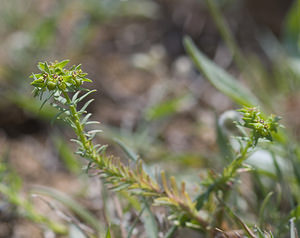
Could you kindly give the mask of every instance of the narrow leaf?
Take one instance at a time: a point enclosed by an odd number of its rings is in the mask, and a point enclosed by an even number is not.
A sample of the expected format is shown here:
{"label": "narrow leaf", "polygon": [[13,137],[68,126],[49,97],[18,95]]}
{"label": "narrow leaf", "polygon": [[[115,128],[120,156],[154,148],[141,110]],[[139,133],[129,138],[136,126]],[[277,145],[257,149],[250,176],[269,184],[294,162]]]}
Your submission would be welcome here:
{"label": "narrow leaf", "polygon": [[90,99],[90,100],[86,102],[82,108],[77,112],[81,114],[82,114],[88,106],[88,105],[94,101],[94,99]]}
{"label": "narrow leaf", "polygon": [[81,101],[89,95],[94,92],[96,92],[96,90],[89,90],[88,92],[83,95],[79,98],[74,101],[75,103],[76,104]]}
{"label": "narrow leaf", "polygon": [[134,161],[135,162],[137,162],[138,158],[139,158],[137,154],[130,148],[124,143],[120,140],[116,138],[112,139],[117,143],[126,154],[129,158],[130,159]]}
{"label": "narrow leaf", "polygon": [[146,205],[144,205],[144,206],[140,211],[138,215],[131,226],[128,232],[127,238],[131,238],[132,234],[133,231],[138,222],[144,211],[146,207]]}
{"label": "narrow leaf", "polygon": [[46,71],[49,75],[50,73],[50,72],[47,62],[44,63],[44,67],[45,73]]}
{"label": "narrow leaf", "polygon": [[86,114],[84,118],[82,119],[81,124],[85,125],[83,124],[87,123],[88,120],[92,114],[91,113],[87,113],[89,114]]}
{"label": "narrow leaf", "polygon": [[61,69],[65,67],[70,61],[71,60],[64,60],[60,62],[55,65],[57,67]]}
{"label": "narrow leaf", "polygon": [[41,71],[45,71],[45,68],[44,63],[40,62],[39,62],[37,66]]}
{"label": "narrow leaf", "polygon": [[71,102],[72,100],[72,102],[76,100],[80,92],[81,91],[77,91],[73,96]]}
{"label": "narrow leaf", "polygon": [[109,145],[103,145],[95,151],[98,153],[103,152],[104,152],[108,146]]}
{"label": "narrow leaf", "polygon": [[266,206],[268,203],[270,199],[273,194],[273,192],[269,192],[263,201],[259,211],[259,224],[261,228],[263,224],[262,225],[264,218],[264,213]]}
{"label": "narrow leaf", "polygon": [[209,59],[202,53],[199,50],[194,43],[189,37],[185,37],[184,41],[184,45],[186,49],[187,53],[188,53],[198,69],[200,70],[210,83],[220,91],[230,98],[235,102],[240,105],[247,106],[255,106],[259,104],[259,103],[255,96],[246,88],[221,68]]}
{"label": "narrow leaf", "polygon": [[99,124],[101,123],[97,121],[88,121],[84,124],[86,125]]}
{"label": "narrow leaf", "polygon": [[156,221],[150,209],[148,202],[144,199],[145,210],[143,214],[142,213],[142,218],[144,222],[145,226],[146,233],[148,238],[158,238],[158,229]]}
{"label": "narrow leaf", "polygon": [[50,98],[54,95],[55,92],[53,92],[49,95],[50,96],[46,98],[41,105],[39,110],[41,110],[47,101],[51,99]]}
{"label": "narrow leaf", "polygon": [[51,123],[52,125],[57,118],[58,120],[60,116],[65,113],[68,115],[67,111],[68,113],[68,109],[65,109],[59,112],[52,118]]}
{"label": "narrow leaf", "polygon": [[107,229],[106,238],[111,238],[110,229],[109,228]]}

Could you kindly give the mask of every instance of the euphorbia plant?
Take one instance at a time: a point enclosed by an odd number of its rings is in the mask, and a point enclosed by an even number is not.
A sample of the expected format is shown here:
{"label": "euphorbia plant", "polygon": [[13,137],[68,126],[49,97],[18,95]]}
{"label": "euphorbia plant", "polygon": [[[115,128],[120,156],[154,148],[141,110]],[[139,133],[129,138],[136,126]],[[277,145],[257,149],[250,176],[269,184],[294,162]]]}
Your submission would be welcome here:
{"label": "euphorbia plant", "polygon": [[[42,71],[37,74],[32,74],[33,82],[31,83],[34,87],[34,95],[42,97],[46,91],[49,95],[45,101],[53,97],[52,105],[59,110],[58,117],[67,122],[75,131],[77,138],[72,140],[79,145],[77,153],[89,161],[88,167],[93,167],[98,170],[102,178],[115,190],[126,189],[132,193],[153,198],[157,204],[165,204],[186,215],[189,219],[194,220],[205,229],[208,225],[206,221],[200,217],[194,203],[186,192],[184,182],[179,189],[173,177],[170,180],[170,188],[163,171],[161,174],[162,186],[145,172],[141,161],[138,162],[134,168],[123,164],[120,160],[111,156],[106,156],[105,152],[106,146],[93,143],[93,139],[100,130],[96,130],[86,131],[86,126],[99,122],[89,121],[91,114],[86,112],[86,107],[94,100],[92,99],[87,102],[78,110],[78,103],[84,99],[95,90],[91,90],[81,87],[83,82],[91,82],[91,80],[86,78],[87,74],[82,72],[79,65],[66,70],[65,66],[70,61],[64,60],[65,61],[50,63],[39,63],[38,68]],[[79,94],[83,92],[83,96]]]}
{"label": "euphorbia plant", "polygon": [[[95,136],[101,130],[93,130],[87,131],[87,126],[91,124],[95,124],[98,122],[88,120],[92,115],[85,110],[94,99],[88,100],[80,109],[77,104],[95,91],[84,88],[82,86],[84,82],[92,82],[82,70],[80,65],[72,67],[68,69],[66,67],[68,60],[63,61],[51,63],[39,63],[38,66],[41,72],[37,74],[32,74],[34,90],[34,95],[42,98],[44,93],[48,94],[46,101],[52,99],[52,105],[59,110],[57,117],[62,119],[68,123],[74,130],[77,136],[73,141],[79,145],[77,153],[89,161],[88,169],[92,167],[97,170],[101,176],[110,187],[116,190],[127,189],[128,192],[144,197],[149,197],[158,205],[165,205],[172,208],[177,225],[184,225],[199,229],[213,234],[215,225],[220,225],[221,221],[215,222],[214,220],[222,218],[223,209],[219,212],[215,212],[214,216],[207,217],[200,214],[199,210],[204,209],[204,204],[210,200],[207,198],[213,194],[218,198],[221,193],[224,199],[228,191],[229,184],[234,182],[235,178],[247,157],[248,153],[251,148],[256,146],[259,139],[263,138],[267,140],[272,140],[272,133],[277,131],[279,118],[272,116],[266,119],[261,116],[259,110],[255,108],[244,108],[240,110],[243,122],[238,123],[239,125],[250,129],[249,135],[245,137],[246,144],[241,143],[241,147],[234,160],[219,174],[211,174],[203,184],[207,186],[206,190],[193,200],[191,198],[186,191],[184,181],[179,188],[173,176],[167,181],[164,171],[161,173],[160,182],[145,172],[142,161],[138,161],[134,167],[126,165],[117,158],[105,154],[106,146],[98,144],[94,144],[93,140]],[[243,227],[246,234],[251,235],[247,229]],[[216,207],[225,205],[220,203]]]}

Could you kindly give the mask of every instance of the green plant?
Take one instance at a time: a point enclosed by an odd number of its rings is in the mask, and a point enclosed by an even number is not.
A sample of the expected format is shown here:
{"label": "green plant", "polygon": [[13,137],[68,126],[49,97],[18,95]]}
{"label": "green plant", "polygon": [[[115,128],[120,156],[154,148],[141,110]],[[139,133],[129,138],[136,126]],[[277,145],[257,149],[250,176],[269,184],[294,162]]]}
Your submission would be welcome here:
{"label": "green plant", "polygon": [[[88,160],[87,171],[92,168],[98,170],[100,175],[109,186],[109,188],[117,191],[125,189],[131,193],[143,198],[149,198],[154,201],[154,205],[163,205],[172,209],[173,213],[172,217],[175,222],[175,226],[185,226],[207,232],[212,235],[216,232],[215,228],[222,226],[224,210],[235,217],[226,204],[226,200],[238,174],[242,172],[249,171],[249,167],[243,163],[248,157],[249,152],[256,146],[259,139],[261,138],[272,141],[272,133],[277,132],[279,118],[271,116],[265,119],[256,108],[244,108],[240,110],[243,122],[238,122],[238,126],[250,129],[249,134],[245,133],[245,137],[240,138],[240,148],[234,159],[220,174],[210,173],[205,181],[202,182],[204,189],[193,201],[191,197],[186,191],[184,181],[179,189],[174,177],[167,179],[164,172],[161,172],[160,181],[151,176],[145,171],[144,166],[141,160],[137,161],[134,166],[126,165],[119,159],[112,156],[107,156],[105,152],[107,146],[93,143],[93,139],[100,130],[86,130],[90,125],[98,123],[90,120],[91,113],[87,113],[86,109],[93,99],[88,100],[82,107],[78,109],[78,103],[82,101],[94,91],[82,87],[83,82],[91,82],[91,79],[86,78],[87,74],[82,71],[80,65],[71,67],[70,69],[65,68],[69,60],[51,63],[39,63],[38,66],[41,72],[37,74],[32,74],[34,90],[34,95],[38,96],[42,99],[44,94],[47,94],[42,106],[48,100],[53,99],[52,105],[59,110],[57,117],[62,119],[70,125],[74,130],[77,136],[73,141],[77,143],[79,147],[76,153]],[[253,237],[250,229],[239,218],[237,223],[244,231],[246,235]],[[200,210],[210,212],[214,214],[207,217],[201,215]],[[169,238],[175,229],[173,227],[167,235]],[[212,199],[214,196],[217,200]]]}
{"label": "green plant", "polygon": [[[154,197],[157,204],[165,203],[186,214],[190,218],[195,220],[205,228],[207,224],[198,214],[190,197],[186,192],[184,182],[180,189],[177,188],[174,178],[171,178],[171,189],[170,191],[165,175],[161,172],[162,186],[145,172],[141,161],[138,162],[136,166],[132,168],[121,163],[120,160],[111,156],[106,156],[105,152],[106,146],[98,144],[94,145],[92,141],[95,136],[101,130],[94,130],[86,131],[86,126],[97,123],[97,122],[87,120],[92,114],[85,111],[86,107],[94,100],[92,99],[85,103],[81,109],[77,110],[78,103],[96,90],[88,90],[81,87],[82,83],[92,81],[86,78],[86,73],[82,73],[80,66],[74,66],[68,70],[63,67],[69,62],[65,60],[61,62],[56,62],[48,65],[48,63],[39,63],[39,69],[43,72],[30,76],[35,80],[31,83],[35,87],[34,92],[35,96],[41,96],[46,92],[50,93],[50,97],[48,96],[43,104],[53,96],[54,102],[51,104],[60,111],[57,116],[61,118],[73,127],[78,138],[71,141],[76,142],[79,146],[77,153],[89,161],[88,169],[93,167],[99,169],[102,178],[111,185],[111,189],[118,190],[127,188],[133,193]],[[80,96],[79,95],[81,91],[88,91]],[[72,97],[68,95],[74,93]]]}

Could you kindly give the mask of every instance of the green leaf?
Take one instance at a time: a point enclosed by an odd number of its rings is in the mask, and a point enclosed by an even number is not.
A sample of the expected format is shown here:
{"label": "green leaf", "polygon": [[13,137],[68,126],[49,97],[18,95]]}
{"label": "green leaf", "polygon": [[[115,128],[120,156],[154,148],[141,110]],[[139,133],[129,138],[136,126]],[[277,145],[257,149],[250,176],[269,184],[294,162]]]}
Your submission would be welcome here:
{"label": "green leaf", "polygon": [[240,105],[249,107],[254,106],[259,104],[257,98],[246,88],[236,80],[224,70],[218,66],[204,55],[205,54],[201,53],[193,42],[190,37],[185,37],[184,41],[184,45],[188,54],[189,54],[191,58],[194,62],[196,66],[213,86],[230,98],[236,103]]}
{"label": "green leaf", "polygon": [[47,62],[45,62],[44,65],[44,71],[48,73],[49,75],[50,73],[50,72]]}
{"label": "green leaf", "polygon": [[82,81],[87,82],[94,82],[90,79],[86,78],[82,78]]}
{"label": "green leaf", "polygon": [[75,101],[79,95],[80,91],[77,91],[73,96],[71,101]]}
{"label": "green leaf", "polygon": [[86,108],[90,105],[89,104],[93,102],[94,100],[95,99],[91,99],[85,103],[83,107],[82,105],[82,108],[77,112],[80,114],[84,113]]}
{"label": "green leaf", "polygon": [[252,230],[250,230],[250,228],[235,214],[229,207],[225,205],[225,209],[227,213],[232,219],[236,221],[236,223],[240,225],[240,226],[244,231],[247,236],[248,237],[252,238],[256,238],[256,237]]}
{"label": "green leaf", "polygon": [[98,91],[96,90],[89,90],[88,92],[83,95],[79,98],[78,98],[74,101],[72,102],[75,104],[76,104],[81,101],[85,98],[92,93]]}
{"label": "green leaf", "polygon": [[153,106],[146,111],[146,118],[149,120],[156,120],[160,119],[164,117],[170,116],[174,114],[179,110],[182,105],[184,101],[184,100],[188,99],[188,96],[182,96],[175,98],[165,101]]}
{"label": "green leaf", "polygon": [[24,110],[37,116],[43,119],[51,120],[57,113],[57,110],[49,105],[46,104],[44,107],[44,110],[40,110],[40,103],[38,100],[27,97],[12,91],[10,94],[6,95],[7,96],[5,99],[9,100],[9,101],[14,103],[19,106]]}
{"label": "green leaf", "polygon": [[64,76],[62,76],[63,81],[66,82],[71,82],[71,81],[73,77],[68,75]]}
{"label": "green leaf", "polygon": [[83,124],[83,125],[87,123],[88,121],[88,120],[92,114],[91,113],[87,113],[89,114],[86,114],[84,118],[82,119],[81,124]]}
{"label": "green leaf", "polygon": [[48,100],[49,101],[54,94],[56,92],[52,92],[42,103],[39,109],[40,111]]}
{"label": "green leaf", "polygon": [[142,215],[142,220],[143,220],[146,232],[148,238],[158,238],[158,229],[157,224],[155,218],[150,209],[148,202],[144,199],[145,210],[143,214]]}
{"label": "green leaf", "polygon": [[76,66],[75,69],[76,70],[80,70],[82,65],[80,64]]}
{"label": "green leaf", "polygon": [[132,233],[138,222],[144,211],[146,207],[146,205],[144,205],[144,206],[140,211],[138,215],[131,226],[128,232],[127,238],[131,238],[132,234]]}
{"label": "green leaf", "polygon": [[195,200],[196,204],[196,209],[199,210],[202,208],[206,201],[208,201],[210,195],[214,190],[216,188],[215,184],[211,184],[213,185],[210,185],[206,191],[198,196]]}
{"label": "green leaf", "polygon": [[173,237],[173,236],[176,231],[178,227],[179,226],[173,225],[168,231],[165,236],[164,238],[169,238]]}
{"label": "green leaf", "polygon": [[230,145],[229,139],[226,135],[224,131],[218,122],[218,120],[216,117],[215,123],[217,138],[217,142],[220,152],[221,156],[228,162],[232,160],[233,156],[232,149]]}
{"label": "green leaf", "polygon": [[36,80],[32,82],[31,81],[31,85],[35,87],[43,87],[44,86],[44,82],[40,82]]}
{"label": "green leaf", "polygon": [[259,212],[259,222],[260,226],[264,225],[262,224],[264,219],[264,215],[265,209],[267,205],[270,200],[270,199],[273,194],[273,192],[269,192],[265,198],[264,199],[261,205]]}
{"label": "green leaf", "polygon": [[43,62],[39,62],[37,66],[41,71],[45,72],[45,66]]}
{"label": "green leaf", "polygon": [[110,229],[109,228],[107,229],[106,238],[111,238]]}
{"label": "green leaf", "polygon": [[71,61],[69,60],[64,60],[60,62],[56,64],[55,63],[55,67],[57,67],[61,69],[62,69]]}
{"label": "green leaf", "polygon": [[58,152],[60,157],[63,161],[68,170],[74,173],[75,174],[79,174],[81,171],[81,166],[80,161],[76,158],[75,157],[73,152],[69,145],[65,142],[63,138],[59,136],[55,136],[53,139],[54,144]]}
{"label": "green leaf", "polygon": [[129,159],[134,160],[132,161],[137,162],[139,157],[134,151],[130,148],[122,141],[116,138],[112,139],[117,143],[126,154],[127,155]]}

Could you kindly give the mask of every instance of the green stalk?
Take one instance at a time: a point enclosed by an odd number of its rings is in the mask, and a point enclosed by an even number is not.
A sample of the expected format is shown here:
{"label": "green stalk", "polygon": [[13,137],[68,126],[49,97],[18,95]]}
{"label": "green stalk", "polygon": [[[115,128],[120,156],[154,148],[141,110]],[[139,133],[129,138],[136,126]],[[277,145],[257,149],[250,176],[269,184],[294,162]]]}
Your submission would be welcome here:
{"label": "green stalk", "polygon": [[[199,216],[194,206],[191,208],[189,202],[180,198],[174,197],[174,194],[170,194],[167,190],[167,186],[165,182],[164,190],[161,189],[159,185],[148,176],[144,171],[141,163],[137,166],[136,170],[132,170],[126,167],[119,162],[115,165],[111,163],[112,158],[104,157],[97,153],[92,142],[88,140],[85,134],[84,126],[80,122],[80,116],[76,108],[72,102],[67,92],[62,91],[70,110],[72,120],[76,127],[76,134],[83,145],[84,148],[87,152],[89,158],[97,165],[100,170],[105,172],[109,177],[106,179],[115,178],[121,181],[133,186],[142,190],[146,190],[150,195],[151,197],[155,198],[168,197],[172,200],[181,201],[177,203],[178,205],[178,209],[185,212],[191,219],[195,219],[205,230],[208,224],[208,223]],[[125,170],[129,171],[123,174],[121,173]],[[189,196],[185,194],[181,196]]]}
{"label": "green stalk", "polygon": [[80,139],[84,147],[87,151],[91,151],[89,150],[91,149],[87,142],[88,141],[84,133],[84,129],[82,124],[80,122],[80,116],[79,116],[77,111],[74,105],[73,105],[71,100],[67,92],[63,91],[62,92],[66,100],[69,105],[70,110],[72,115],[73,122],[75,123],[76,127],[76,133],[77,135]]}
{"label": "green stalk", "polygon": [[[227,176],[226,183],[235,176],[236,172],[240,167],[244,161],[248,158],[247,155],[248,151],[252,144],[252,140],[248,141],[246,145],[242,150],[242,151],[238,157],[227,167],[229,167],[232,165],[234,165],[230,174]],[[220,227],[222,223],[224,215],[224,211],[225,207],[224,205],[228,199],[231,191],[230,189],[222,189],[222,194],[223,192],[222,199],[222,203],[219,204],[218,210],[216,214],[216,227]]]}
{"label": "green stalk", "polygon": [[245,63],[246,61],[244,57],[240,51],[235,40],[232,35],[233,35],[229,27],[224,20],[220,11],[216,5],[213,0],[205,0],[206,4],[219,31],[222,37],[229,49],[233,57],[235,62],[240,69],[244,69]]}
{"label": "green stalk", "polygon": [[101,166],[103,166],[103,163],[101,163],[102,161],[99,155],[97,155],[97,153],[92,142],[88,140],[85,134],[84,129],[84,125],[81,124],[80,120],[80,116],[77,111],[76,107],[73,105],[71,100],[67,92],[63,91],[62,92],[69,106],[73,121],[76,127],[76,131],[75,132],[78,137],[83,145],[84,149],[88,152],[88,154],[92,160],[94,162],[100,165]]}

